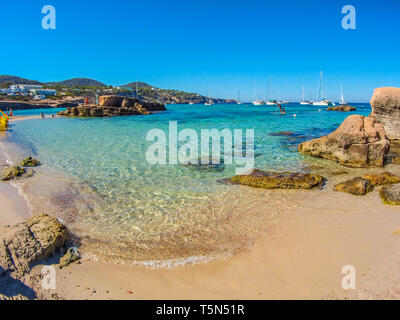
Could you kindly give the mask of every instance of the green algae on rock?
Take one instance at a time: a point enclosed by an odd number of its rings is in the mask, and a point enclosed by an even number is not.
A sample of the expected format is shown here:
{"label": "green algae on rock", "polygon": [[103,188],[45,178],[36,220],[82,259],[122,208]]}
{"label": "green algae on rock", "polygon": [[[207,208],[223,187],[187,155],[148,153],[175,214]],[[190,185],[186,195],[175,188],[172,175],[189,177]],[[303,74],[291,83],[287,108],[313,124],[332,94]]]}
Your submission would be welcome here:
{"label": "green algae on rock", "polygon": [[18,178],[22,176],[26,173],[26,171],[25,169],[18,166],[13,166],[3,169],[1,176],[1,181],[8,181],[13,179]]}
{"label": "green algae on rock", "polygon": [[267,172],[255,169],[252,173],[248,175],[237,175],[227,180],[235,184],[240,184],[258,188],[273,189],[310,189],[314,187],[321,186],[326,179],[322,176],[315,174],[300,173],[288,172],[279,173],[273,172]]}
{"label": "green algae on rock", "polygon": [[369,192],[373,191],[374,187],[368,179],[364,179],[360,177],[356,177],[354,178],[338,184],[333,187],[333,190],[338,191],[349,193],[355,195],[364,195]]}
{"label": "green algae on rock", "polygon": [[383,202],[383,203],[391,205],[400,205],[400,184],[392,184],[394,185],[385,186],[380,189],[379,194]]}
{"label": "green algae on rock", "polygon": [[19,165],[25,167],[35,167],[40,165],[41,164],[39,160],[35,159],[30,156],[29,157],[20,162]]}
{"label": "green algae on rock", "polygon": [[389,172],[382,172],[384,173],[376,174],[366,174],[361,177],[364,179],[366,179],[370,181],[371,185],[376,186],[380,186],[394,184],[400,183],[400,177],[397,176]]}

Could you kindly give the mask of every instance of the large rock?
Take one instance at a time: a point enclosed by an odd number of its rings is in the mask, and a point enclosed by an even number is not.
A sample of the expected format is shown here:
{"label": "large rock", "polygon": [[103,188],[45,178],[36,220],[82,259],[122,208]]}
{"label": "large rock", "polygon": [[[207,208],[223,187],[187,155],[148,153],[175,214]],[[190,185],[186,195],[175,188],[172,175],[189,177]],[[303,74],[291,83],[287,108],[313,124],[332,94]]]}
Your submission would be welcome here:
{"label": "large rock", "polygon": [[2,272],[12,273],[18,275],[22,275],[30,270],[33,265],[49,257],[60,250],[64,245],[67,239],[67,228],[57,220],[44,214],[40,214],[31,218],[26,222],[10,227],[9,226],[0,228],[0,269],[5,270]]}
{"label": "large rock", "polygon": [[333,187],[334,190],[349,193],[355,195],[364,195],[369,192],[373,191],[374,187],[368,179],[364,179],[359,177],[355,177],[355,178],[349,180],[338,184]]}
{"label": "large rock", "polygon": [[382,187],[379,193],[381,198],[382,198],[383,203],[391,205],[400,205],[400,184],[395,184],[388,186]]}
{"label": "large rock", "polygon": [[26,172],[26,170],[25,169],[18,166],[10,166],[12,167],[8,167],[2,170],[0,178],[1,181],[6,181],[15,179],[23,176]]}
{"label": "large rock", "polygon": [[351,167],[382,167],[384,164],[384,160],[389,148],[390,143],[385,134],[382,124],[378,123],[371,117],[366,117],[359,115],[351,115],[344,120],[337,130],[326,136],[301,143],[298,148],[301,153],[336,161],[343,165]]}
{"label": "large rock", "polygon": [[356,108],[352,106],[348,105],[338,105],[336,106],[332,106],[327,108],[326,110],[329,111],[338,111],[345,112],[356,111]]}
{"label": "large rock", "polygon": [[271,172],[266,172],[259,170],[253,170],[251,174],[247,175],[237,175],[227,180],[232,183],[245,185],[253,187],[269,189],[308,189],[322,185],[325,179],[325,178],[319,175],[315,174],[309,174],[286,172],[281,173]]}
{"label": "large rock", "polygon": [[386,132],[387,137],[390,139],[400,139],[400,88],[390,87],[384,87],[375,89],[373,96],[370,102],[372,107],[372,111],[371,116],[372,116],[383,125]]}
{"label": "large rock", "polygon": [[58,115],[73,117],[104,117],[124,115],[146,115],[154,112],[166,110],[165,106],[159,103],[144,102],[134,98],[111,95],[107,96],[100,96],[98,100],[98,105],[83,105],[71,108],[67,108],[67,110],[59,112]]}

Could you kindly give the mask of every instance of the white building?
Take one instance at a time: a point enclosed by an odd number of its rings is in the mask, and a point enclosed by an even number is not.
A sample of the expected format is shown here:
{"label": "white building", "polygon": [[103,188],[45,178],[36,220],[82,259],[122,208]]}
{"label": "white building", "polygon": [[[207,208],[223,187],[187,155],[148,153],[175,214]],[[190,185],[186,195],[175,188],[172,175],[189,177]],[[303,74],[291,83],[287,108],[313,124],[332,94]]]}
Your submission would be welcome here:
{"label": "white building", "polygon": [[15,85],[10,85],[10,89],[14,91],[18,90],[27,91],[31,90],[32,89],[39,89],[43,87],[44,86],[39,85],[25,84],[13,84]]}

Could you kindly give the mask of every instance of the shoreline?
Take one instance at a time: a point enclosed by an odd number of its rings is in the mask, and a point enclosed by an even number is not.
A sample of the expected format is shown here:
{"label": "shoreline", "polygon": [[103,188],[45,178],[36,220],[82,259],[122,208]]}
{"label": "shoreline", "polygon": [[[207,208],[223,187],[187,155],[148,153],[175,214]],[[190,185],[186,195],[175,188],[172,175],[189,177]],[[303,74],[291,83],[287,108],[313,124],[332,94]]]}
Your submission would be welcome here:
{"label": "shoreline", "polygon": [[[400,168],[393,164],[383,168],[355,169],[346,168],[347,173],[328,177],[328,183],[320,190],[257,190],[262,206],[254,208],[254,215],[269,212],[271,207],[286,203],[281,209],[282,213],[262,225],[257,233],[251,246],[222,259],[170,268],[156,268],[134,265],[115,264],[83,259],[56,272],[57,290],[44,291],[37,283],[32,286],[38,293],[39,298],[50,299],[54,296],[66,299],[373,299],[400,299],[400,271],[397,267],[400,260],[400,216],[397,206],[383,205],[377,190],[364,196],[356,196],[332,191],[332,185],[357,175],[387,171],[400,175]],[[13,224],[26,220],[30,215],[26,201],[12,185],[0,182],[0,203],[5,203],[6,213],[1,215],[0,224]],[[356,290],[344,290],[341,286],[343,275],[341,271],[344,265],[353,265],[356,269]],[[28,276],[34,278],[40,275],[41,264],[32,269]],[[312,172],[324,174],[328,169],[316,166]],[[254,189],[242,186],[244,192]],[[21,117],[20,121],[31,117]]]}

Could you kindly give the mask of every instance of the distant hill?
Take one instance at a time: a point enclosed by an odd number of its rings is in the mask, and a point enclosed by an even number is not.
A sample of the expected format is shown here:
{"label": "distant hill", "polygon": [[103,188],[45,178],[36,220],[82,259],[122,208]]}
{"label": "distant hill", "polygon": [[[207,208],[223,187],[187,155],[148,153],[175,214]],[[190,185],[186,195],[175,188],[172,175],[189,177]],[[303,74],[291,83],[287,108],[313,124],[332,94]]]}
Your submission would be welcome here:
{"label": "distant hill", "polygon": [[70,87],[76,87],[74,86],[83,87],[106,87],[107,85],[98,81],[92,79],[86,78],[73,78],[67,80],[56,82],[48,82],[45,84],[50,85],[58,85]]}
{"label": "distant hill", "polygon": [[30,84],[38,85],[42,84],[38,81],[25,79],[20,77],[7,75],[0,75],[0,85],[5,84],[9,84],[7,83],[14,84]]}

